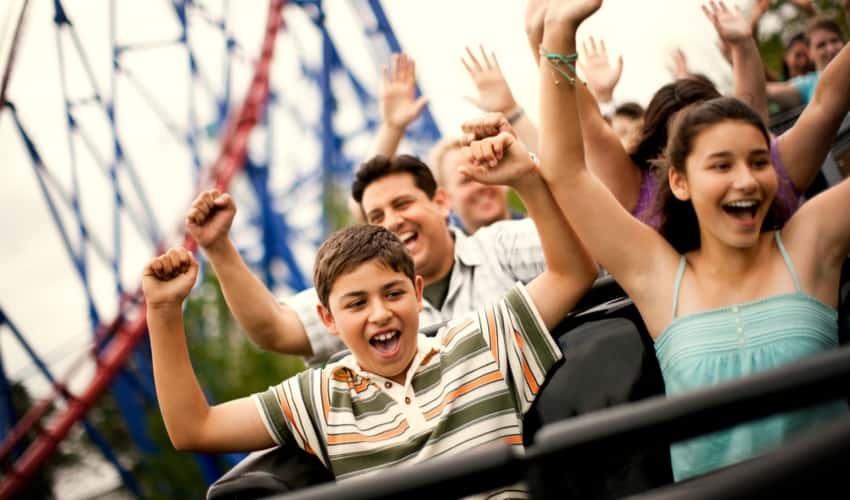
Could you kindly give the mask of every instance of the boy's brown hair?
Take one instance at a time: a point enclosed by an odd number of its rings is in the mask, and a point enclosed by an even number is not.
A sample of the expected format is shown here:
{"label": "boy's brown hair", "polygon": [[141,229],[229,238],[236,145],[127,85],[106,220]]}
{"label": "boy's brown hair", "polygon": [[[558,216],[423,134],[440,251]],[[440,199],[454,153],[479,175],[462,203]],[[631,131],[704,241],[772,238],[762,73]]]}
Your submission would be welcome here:
{"label": "boy's brown hair", "polygon": [[323,306],[329,309],[329,295],[333,285],[339,277],[366,262],[374,260],[394,271],[403,273],[415,284],[415,275],[413,262],[402,242],[394,234],[380,226],[372,225],[356,225],[333,232],[319,248],[314,267],[313,280],[317,294]]}

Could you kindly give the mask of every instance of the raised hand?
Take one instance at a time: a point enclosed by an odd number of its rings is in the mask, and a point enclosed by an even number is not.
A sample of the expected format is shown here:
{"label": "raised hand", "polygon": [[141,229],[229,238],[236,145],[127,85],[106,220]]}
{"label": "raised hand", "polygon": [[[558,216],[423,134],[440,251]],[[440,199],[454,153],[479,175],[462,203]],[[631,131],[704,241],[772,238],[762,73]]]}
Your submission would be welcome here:
{"label": "raised hand", "polygon": [[404,129],[419,116],[428,100],[425,96],[416,97],[415,63],[413,59],[406,54],[393,54],[391,70],[384,66],[383,71],[383,79],[380,94],[380,108],[384,123],[392,127]]}
{"label": "raised hand", "polygon": [[483,46],[480,46],[480,61],[469,47],[465,47],[468,59],[462,57],[461,61],[475,85],[478,92],[478,98],[466,97],[464,98],[483,111],[508,113],[516,108],[517,104],[499,65],[498,61],[494,53],[487,54]]}
{"label": "raised hand", "polygon": [[689,78],[691,75],[686,56],[680,48],[676,48],[671,52],[667,67],[668,71],[670,72],[674,79],[682,79]]}
{"label": "raised hand", "polygon": [[229,194],[213,189],[201,193],[193,202],[185,217],[185,226],[187,231],[198,243],[203,249],[207,249],[226,239],[236,212],[236,208],[232,198]]}
{"label": "raised hand", "polygon": [[506,132],[515,137],[517,136],[513,128],[502,113],[489,113],[485,115],[465,122],[460,126],[464,133],[463,140],[464,146],[469,146],[472,142],[495,136],[502,132]]}
{"label": "raised hand", "polygon": [[153,308],[161,306],[180,306],[191,290],[196,280],[198,272],[198,264],[190,252],[181,246],[169,250],[164,254],[151,260],[143,269],[142,278],[142,287],[148,308]]}
{"label": "raised hand", "polygon": [[497,136],[475,141],[461,150],[464,163],[458,166],[458,171],[463,175],[484,184],[499,185],[506,185],[518,188],[524,183],[539,182],[539,178],[536,166],[524,145],[508,132],[501,132]]}
{"label": "raised hand", "polygon": [[563,24],[568,30],[575,31],[581,23],[583,21],[597,11],[602,6],[602,0],[549,0],[545,8],[544,28],[551,23]]}
{"label": "raised hand", "polygon": [[534,58],[535,62],[539,63],[539,47],[542,41],[544,20],[548,0],[529,0],[526,9],[524,22],[527,39]]}
{"label": "raised hand", "polygon": [[716,1],[712,0],[707,4],[701,6],[704,13],[708,19],[712,24],[721,40],[725,44],[733,44],[748,39],[752,37],[751,26],[744,17],[739,7],[735,6],[735,9],[729,9],[722,0]]}
{"label": "raised hand", "polygon": [[584,76],[588,87],[598,102],[610,102],[613,98],[613,92],[621,77],[623,66],[623,58],[619,55],[616,68],[610,64],[604,39],[600,39],[598,45],[591,35],[588,40],[583,43],[583,55],[578,61],[578,66]]}

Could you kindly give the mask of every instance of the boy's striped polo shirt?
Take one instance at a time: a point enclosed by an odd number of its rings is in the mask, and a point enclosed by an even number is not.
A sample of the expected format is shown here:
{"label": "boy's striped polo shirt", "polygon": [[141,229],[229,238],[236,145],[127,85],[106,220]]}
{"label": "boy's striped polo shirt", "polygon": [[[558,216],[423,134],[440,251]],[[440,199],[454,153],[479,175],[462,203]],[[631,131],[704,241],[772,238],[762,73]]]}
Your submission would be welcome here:
{"label": "boy's striped polo shirt", "polygon": [[[494,441],[508,441],[522,451],[522,417],[532,404],[549,370],[561,357],[561,352],[549,334],[523,285],[518,283],[497,303],[449,322],[434,338],[419,336],[417,353],[411,365],[404,385],[361,370],[352,355],[325,367],[306,370],[263,393],[253,395],[270,436],[279,444],[294,444],[318,456],[338,480],[398,464],[413,464],[432,457],[457,453]],[[517,485],[494,496],[524,494],[525,487]]]}

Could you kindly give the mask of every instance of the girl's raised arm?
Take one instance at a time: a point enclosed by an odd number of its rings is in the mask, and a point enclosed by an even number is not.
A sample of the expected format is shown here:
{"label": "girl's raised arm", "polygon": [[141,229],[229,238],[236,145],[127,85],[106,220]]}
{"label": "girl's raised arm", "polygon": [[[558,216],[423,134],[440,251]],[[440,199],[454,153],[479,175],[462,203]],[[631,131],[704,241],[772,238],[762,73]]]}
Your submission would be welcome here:
{"label": "girl's raised arm", "polygon": [[646,293],[655,295],[658,279],[665,279],[659,272],[670,274],[671,289],[678,256],[671,246],[655,231],[629,214],[599,180],[586,169],[582,137],[578,122],[576,92],[581,82],[575,80],[573,67],[576,30],[580,23],[599,8],[602,0],[561,0],[549,2],[546,7],[540,47],[541,143],[540,169],[556,200],[578,235],[595,259],[608,269],[636,302]]}

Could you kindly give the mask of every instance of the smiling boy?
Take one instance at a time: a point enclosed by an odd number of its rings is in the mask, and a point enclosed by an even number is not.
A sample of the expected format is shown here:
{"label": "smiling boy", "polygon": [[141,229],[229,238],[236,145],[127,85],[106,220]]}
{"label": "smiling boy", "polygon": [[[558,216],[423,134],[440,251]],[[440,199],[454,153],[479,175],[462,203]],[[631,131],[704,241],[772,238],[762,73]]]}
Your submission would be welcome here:
{"label": "smiling boy", "polygon": [[[330,333],[341,338],[352,354],[322,368],[309,369],[262,393],[209,407],[191,368],[184,337],[181,305],[195,281],[198,266],[189,252],[179,247],[148,263],[143,274],[157,395],[169,436],[177,449],[221,452],[254,450],[291,443],[317,456],[338,479],[377,470],[390,465],[411,464],[446,453],[457,453],[491,442],[508,442],[521,449],[522,417],[530,407],[551,368],[562,355],[548,332],[587,291],[596,275],[594,264],[574,235],[521,144],[506,134],[471,145],[466,172],[485,182],[510,184],[523,195],[540,197],[547,210],[531,212],[541,234],[548,269],[526,286],[518,283],[496,303],[453,320],[433,338],[419,334],[419,311],[422,307],[423,279],[414,273],[414,264],[404,244],[388,230],[376,225],[350,227],[332,234],[319,250],[313,275],[319,297],[318,314]],[[524,495],[523,485],[510,486],[508,496]],[[477,163],[491,161],[499,167],[486,169]]]}

